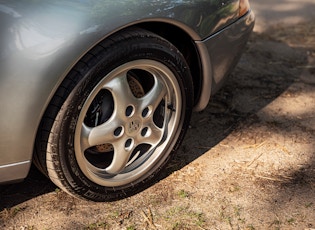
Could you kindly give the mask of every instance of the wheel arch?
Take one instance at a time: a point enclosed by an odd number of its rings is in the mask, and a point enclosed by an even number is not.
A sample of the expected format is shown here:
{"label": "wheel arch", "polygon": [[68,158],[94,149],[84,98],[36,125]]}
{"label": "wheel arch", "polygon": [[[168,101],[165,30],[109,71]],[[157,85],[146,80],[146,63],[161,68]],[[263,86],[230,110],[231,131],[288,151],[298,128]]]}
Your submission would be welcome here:
{"label": "wheel arch", "polygon": [[203,80],[202,62],[201,57],[195,42],[197,38],[197,36],[193,34],[189,31],[189,33],[181,27],[163,22],[146,22],[135,25],[136,26],[145,29],[154,33],[162,37],[172,43],[183,55],[190,68],[191,73],[193,81],[194,89],[194,102],[195,106],[198,102],[201,94],[202,85],[204,81]]}
{"label": "wheel arch", "polygon": [[[153,18],[149,20],[145,20],[123,26],[113,31],[98,41],[97,43],[93,44],[87,52],[103,41],[118,33],[123,33],[124,30],[135,27],[144,29],[154,33],[162,37],[171,43],[182,53],[190,68],[194,86],[194,100],[195,110],[198,111],[203,110],[210,97],[212,71],[210,59],[207,48],[204,45],[201,38],[196,31],[184,24],[177,21],[158,18]],[[209,91],[209,93],[205,93],[205,91]],[[204,88],[206,84],[208,87]]]}
{"label": "wheel arch", "polygon": [[[193,81],[194,93],[194,105],[198,107],[197,111],[201,110],[198,105],[199,101],[204,90],[204,82],[210,77],[205,76],[204,65],[209,60],[209,56],[205,49],[201,50],[200,47],[201,39],[198,34],[187,26],[167,21],[168,22],[155,19],[151,21],[143,21],[123,26],[118,29],[114,30],[98,40],[97,42],[92,42],[93,44],[87,49],[70,64],[59,80],[47,102],[41,116],[41,121],[44,117],[44,115],[50,104],[58,88],[65,79],[70,71],[83,56],[104,40],[108,39],[116,34],[121,33],[125,30],[135,27],[145,29],[158,35],[170,42],[182,53],[190,68]],[[40,121],[37,128],[37,134],[40,128]],[[34,139],[34,145],[33,150],[35,151],[36,142]],[[211,85],[209,85],[209,92],[211,89]],[[34,160],[34,153],[33,155],[33,162]],[[209,61],[208,65],[210,65]]]}

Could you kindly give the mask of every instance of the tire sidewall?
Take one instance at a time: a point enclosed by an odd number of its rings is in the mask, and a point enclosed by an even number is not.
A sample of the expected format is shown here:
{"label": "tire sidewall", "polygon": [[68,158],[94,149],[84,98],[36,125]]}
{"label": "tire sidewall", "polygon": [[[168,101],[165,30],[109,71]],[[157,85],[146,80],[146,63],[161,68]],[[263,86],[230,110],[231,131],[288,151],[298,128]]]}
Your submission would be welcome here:
{"label": "tire sidewall", "polygon": [[[88,62],[87,67],[83,73],[80,73],[81,79],[67,98],[62,107],[53,126],[53,134],[54,143],[58,143],[53,154],[55,158],[54,163],[59,175],[58,176],[64,187],[74,195],[87,199],[97,201],[108,201],[120,199],[138,192],[151,185],[158,174],[181,144],[188,126],[193,103],[192,98],[192,83],[190,73],[184,58],[175,47],[161,38],[147,36],[131,40],[127,39],[123,39],[115,44],[109,46],[98,56],[96,60]],[[147,176],[139,178],[131,184],[124,186],[112,188],[99,185],[88,179],[81,170],[76,159],[76,155],[74,149],[74,140],[77,123],[82,107],[92,91],[101,80],[110,72],[121,65],[138,59],[148,59],[160,62],[169,68],[175,76],[181,89],[181,96],[183,101],[180,122],[177,129],[171,144],[172,148],[164,150],[162,160],[159,160],[156,165],[151,168]]]}

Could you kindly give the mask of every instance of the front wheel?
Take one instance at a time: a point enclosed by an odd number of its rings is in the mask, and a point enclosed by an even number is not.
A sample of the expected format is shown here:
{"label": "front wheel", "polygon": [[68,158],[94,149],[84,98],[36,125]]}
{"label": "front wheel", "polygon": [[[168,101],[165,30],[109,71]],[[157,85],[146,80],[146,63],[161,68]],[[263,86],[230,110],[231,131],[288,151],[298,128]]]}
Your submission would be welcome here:
{"label": "front wheel", "polygon": [[155,34],[141,29],[132,29],[115,35],[101,43],[84,56],[68,75],[60,87],[52,101],[50,107],[59,108],[55,114],[51,114],[52,109],[48,108],[49,113],[45,116],[48,121],[53,120],[47,140],[40,139],[40,143],[47,142],[45,154],[42,150],[36,153],[42,168],[47,167],[47,172],[52,181],[67,192],[77,197],[97,201],[109,201],[119,199],[133,194],[145,188],[157,179],[157,175],[180,145],[188,126],[193,104],[193,90],[192,81],[189,69],[183,56],[172,44]]}

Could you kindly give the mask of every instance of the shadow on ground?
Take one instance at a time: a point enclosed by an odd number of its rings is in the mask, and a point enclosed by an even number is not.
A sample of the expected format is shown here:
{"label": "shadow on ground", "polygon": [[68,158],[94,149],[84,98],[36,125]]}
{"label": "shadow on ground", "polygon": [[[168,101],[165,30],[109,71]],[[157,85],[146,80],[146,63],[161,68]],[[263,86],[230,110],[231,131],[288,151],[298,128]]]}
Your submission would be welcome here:
{"label": "shadow on ground", "polygon": [[37,170],[35,166],[32,166],[28,176],[23,182],[14,184],[6,185],[0,185],[0,211],[6,208],[10,208],[23,202],[38,196],[54,191],[56,187],[50,180]]}

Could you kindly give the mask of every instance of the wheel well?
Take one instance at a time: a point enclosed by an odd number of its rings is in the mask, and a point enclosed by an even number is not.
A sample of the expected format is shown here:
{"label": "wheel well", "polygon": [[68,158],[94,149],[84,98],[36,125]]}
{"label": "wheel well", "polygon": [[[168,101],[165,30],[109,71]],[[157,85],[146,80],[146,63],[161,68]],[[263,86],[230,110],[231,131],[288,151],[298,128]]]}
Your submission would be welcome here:
{"label": "wheel well", "polygon": [[[186,32],[175,26],[169,24],[157,22],[152,22],[148,23],[142,23],[135,26],[152,32],[162,37],[174,45],[183,55],[189,65],[193,82],[194,92],[194,104],[196,104],[200,97],[202,85],[202,70],[200,58],[199,54],[195,45],[194,41]],[[39,131],[41,129],[46,130],[43,135],[49,135],[48,129],[50,129],[52,125],[52,119],[49,124],[43,123],[44,119],[46,113],[56,113],[56,111],[49,111],[52,110],[57,110],[61,109],[53,106],[48,111],[49,106],[45,109],[45,114],[42,115],[41,121],[38,127],[36,140],[34,144],[34,152],[39,151],[43,148],[46,148],[44,144],[37,139],[41,137]],[[39,158],[39,154],[33,154],[33,161],[43,173],[47,175],[46,169],[41,166],[45,157],[44,155],[43,159]],[[48,103],[51,104],[52,100]]]}
{"label": "wheel well", "polygon": [[185,32],[179,28],[175,26],[169,24],[158,22],[151,22],[147,23],[143,23],[136,26],[147,30],[159,35],[167,40],[177,47],[177,48],[184,56],[190,68],[191,74],[193,79],[194,89],[194,103],[197,103],[200,96],[202,83],[202,75],[201,64],[198,52],[195,46],[195,44],[191,37]]}

